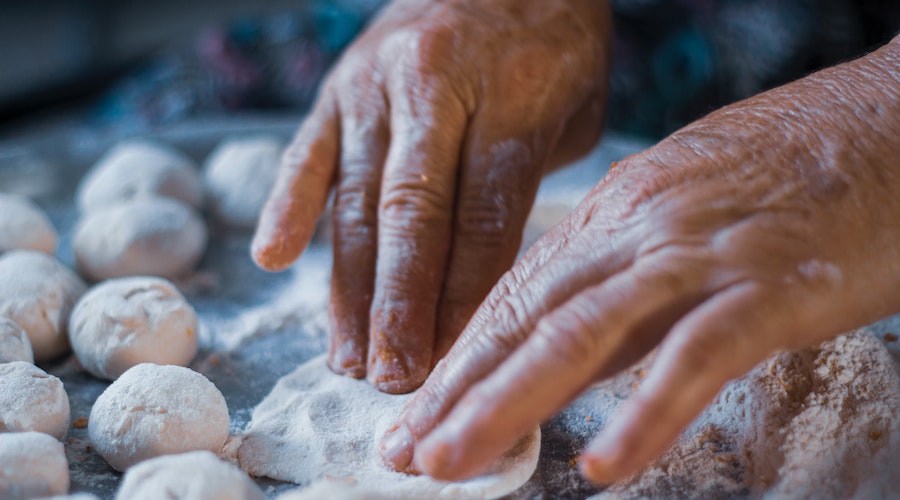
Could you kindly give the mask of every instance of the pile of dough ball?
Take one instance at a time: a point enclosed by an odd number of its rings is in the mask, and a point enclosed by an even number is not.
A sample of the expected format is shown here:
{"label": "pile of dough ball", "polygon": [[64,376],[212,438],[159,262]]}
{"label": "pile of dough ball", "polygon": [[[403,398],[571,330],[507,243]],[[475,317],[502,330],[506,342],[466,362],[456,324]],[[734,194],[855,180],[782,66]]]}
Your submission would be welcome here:
{"label": "pile of dough ball", "polygon": [[229,414],[224,397],[215,385],[198,372],[179,366],[144,363],[131,368],[108,387],[96,401],[91,411],[88,429],[95,448],[108,463],[118,470],[123,471],[141,461],[163,455],[200,450],[219,452],[227,438],[229,430]]}
{"label": "pile of dough ball", "polygon": [[84,178],[78,188],[77,199],[83,216],[75,231],[73,247],[79,271],[93,281],[133,275],[151,275],[174,279],[184,276],[194,268],[202,256],[208,241],[207,226],[197,210],[203,207],[204,188],[199,171],[187,157],[173,149],[157,144],[133,141],[121,143],[99,160]]}
{"label": "pile of dough ball", "polygon": [[[54,258],[60,237],[47,215],[33,202],[19,195],[0,193],[0,498],[13,499],[67,494],[70,482],[68,462],[61,442],[68,433],[71,418],[68,397],[60,379],[33,365],[59,358],[72,347],[81,366],[95,377],[113,381],[92,406],[87,428],[94,448],[113,468],[127,472],[116,498],[242,499],[261,499],[265,497],[245,472],[216,458],[228,438],[230,419],[224,396],[209,379],[187,367],[198,351],[198,316],[193,308],[169,280],[189,275],[202,257],[208,243],[208,228],[201,214],[208,194],[211,213],[227,226],[253,228],[277,176],[282,147],[276,138],[257,137],[223,142],[207,159],[203,175],[189,158],[169,147],[142,141],[122,142],[95,163],[78,187],[75,199],[82,215],[71,239],[78,275]],[[98,282],[90,291],[80,276]]]}
{"label": "pile of dough ball", "polygon": [[207,159],[204,169],[204,177],[209,195],[212,212],[225,224],[239,228],[251,228],[255,227],[262,209],[275,182],[283,149],[280,141],[271,137],[260,136],[251,138],[227,140],[222,142]]}

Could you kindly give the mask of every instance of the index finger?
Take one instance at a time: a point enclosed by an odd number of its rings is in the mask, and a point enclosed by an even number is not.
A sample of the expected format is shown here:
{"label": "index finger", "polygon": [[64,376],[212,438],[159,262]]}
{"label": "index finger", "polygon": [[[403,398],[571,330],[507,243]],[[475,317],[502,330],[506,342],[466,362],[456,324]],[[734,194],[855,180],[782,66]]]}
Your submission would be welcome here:
{"label": "index finger", "polygon": [[306,119],[292,142],[284,152],[277,180],[262,211],[252,245],[251,253],[254,260],[261,268],[271,271],[283,270],[296,260],[309,243],[315,229],[316,221],[323,212],[338,161],[339,135],[339,124],[336,101],[326,88],[313,111]]}

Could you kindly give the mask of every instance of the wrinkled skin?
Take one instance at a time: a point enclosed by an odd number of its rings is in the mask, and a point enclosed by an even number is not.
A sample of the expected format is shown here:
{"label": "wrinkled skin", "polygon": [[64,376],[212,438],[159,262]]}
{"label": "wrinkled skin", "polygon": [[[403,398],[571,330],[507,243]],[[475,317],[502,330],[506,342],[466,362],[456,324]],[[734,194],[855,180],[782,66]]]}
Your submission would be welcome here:
{"label": "wrinkled skin", "polygon": [[252,249],[254,260],[264,269],[279,270],[291,264],[306,247],[333,185],[334,189],[334,263],[330,304],[331,334],[328,364],[334,372],[367,378],[382,391],[402,394],[420,386],[437,360],[445,354],[489,290],[514,261],[542,173],[588,152],[599,138],[605,94],[609,39],[608,6],[596,0],[515,0],[467,1],[397,0],[347,52],[328,79],[314,108],[286,153],[280,176],[262,215]]}
{"label": "wrinkled skin", "polygon": [[581,471],[595,483],[611,482],[633,473],[660,454],[706,406],[729,379],[742,375],[774,351],[810,346],[900,310],[900,196],[900,43],[895,41],[874,54],[723,109],[686,127],[647,151],[620,161],[568,218],[538,241],[497,284],[449,353],[410,402],[380,445],[386,461],[399,470],[420,471],[441,479],[456,480],[475,475],[535,425],[548,419],[594,382],[617,373],[656,347],[660,349],[644,383],[582,454]]}

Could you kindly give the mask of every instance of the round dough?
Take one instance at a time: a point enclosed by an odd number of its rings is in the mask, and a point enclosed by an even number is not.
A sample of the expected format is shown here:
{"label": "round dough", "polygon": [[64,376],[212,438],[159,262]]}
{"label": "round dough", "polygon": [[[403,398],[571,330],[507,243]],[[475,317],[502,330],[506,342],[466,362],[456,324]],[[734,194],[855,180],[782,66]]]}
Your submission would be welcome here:
{"label": "round dough", "polygon": [[57,232],[49,218],[35,203],[24,197],[12,194],[0,193],[0,253],[15,249],[27,249],[39,251],[51,255],[56,253],[58,237]]}
{"label": "round dough", "polygon": [[97,451],[116,469],[122,471],[141,461],[163,455],[199,450],[219,451],[228,437],[229,415],[224,397],[214,384],[199,373],[184,367],[144,363],[129,369],[103,392],[93,406],[89,421],[89,434]]}
{"label": "round dough", "polygon": [[[443,482],[424,476],[413,476],[387,470],[378,452],[378,441],[398,417],[402,406],[413,394],[395,395],[381,393],[366,381],[335,374],[328,368],[324,354],[305,363],[279,381],[268,396],[254,410],[250,425],[243,435],[237,454],[242,468],[254,476],[263,476],[310,486],[313,492],[300,498],[484,498],[497,498],[511,493],[527,481],[536,468],[540,449],[540,427],[536,428],[493,464],[484,475],[460,482]],[[348,483],[362,488],[347,488]]]}
{"label": "round dough", "polygon": [[253,228],[274,184],[278,171],[282,150],[281,144],[278,140],[268,137],[251,138],[231,140],[221,143],[208,158],[204,170],[204,177],[209,194],[213,212],[218,218],[227,224],[243,228]]}
{"label": "round dough", "polygon": [[36,432],[25,432],[21,433],[0,433],[0,498],[7,500],[27,499],[66,494],[70,485],[69,468],[63,445],[55,439],[45,434]]}
{"label": "round dough", "polygon": [[26,332],[17,324],[13,321],[4,317],[0,317],[0,364],[16,361],[22,361],[31,363],[35,362],[32,348]]}
{"label": "round dough", "polygon": [[145,198],[107,207],[89,214],[81,221],[76,229],[73,241],[73,247],[79,271],[88,278],[98,280],[134,275],[154,275],[172,279],[185,275],[194,268],[206,248],[208,235],[206,225],[194,210],[175,200],[164,198]]}
{"label": "round dough", "polygon": [[80,277],[52,257],[39,252],[28,250],[15,250],[0,256],[0,315],[11,319],[27,332],[36,362],[53,360],[68,350],[69,345],[66,333],[69,314],[75,302],[84,293],[86,286]]}
{"label": "round dough", "polygon": [[69,335],[73,350],[83,367],[92,374],[100,378],[114,380],[131,367],[141,363],[169,364],[187,366],[198,351],[198,319],[195,311],[174,286],[164,279],[152,277],[129,277],[106,281],[89,290],[77,303],[70,318]]}
{"label": "round dough", "polygon": [[92,168],[81,181],[76,195],[79,208],[83,211],[92,211],[98,208],[137,198],[156,196],[174,198],[194,207],[201,208],[204,196],[203,187],[198,170],[190,159],[176,150],[155,143],[140,141],[131,141],[118,144],[101,158]]}
{"label": "round dough", "polygon": [[224,462],[208,451],[197,451],[183,454],[162,456],[142,462],[128,470],[115,497],[120,500],[153,500],[164,498],[175,500],[261,500],[265,498],[262,492],[246,473],[234,466]]}
{"label": "round dough", "polygon": [[45,372],[33,364],[21,361],[0,364],[0,432],[13,432],[34,431],[48,434],[59,440],[64,438],[69,428],[70,410],[68,396],[60,379]]}

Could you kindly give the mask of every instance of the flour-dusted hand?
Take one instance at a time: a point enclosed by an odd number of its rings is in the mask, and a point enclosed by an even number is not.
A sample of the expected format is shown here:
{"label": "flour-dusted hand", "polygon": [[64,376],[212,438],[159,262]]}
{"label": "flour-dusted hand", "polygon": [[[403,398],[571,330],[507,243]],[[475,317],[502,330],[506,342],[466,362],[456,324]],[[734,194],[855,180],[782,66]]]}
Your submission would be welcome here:
{"label": "flour-dusted hand", "polygon": [[582,455],[581,467],[588,479],[607,483],[634,472],[663,451],[730,379],[746,372],[774,351],[808,346],[900,310],[900,196],[900,40],[870,55],[726,108],[683,129],[651,149],[620,162],[565,221],[544,237],[499,281],[450,352],[412,400],[381,444],[384,457],[399,470],[417,469],[442,480],[470,477],[537,423],[545,421],[594,382],[617,373],[659,345],[651,371],[634,395]]}
{"label": "flour-dusted hand", "polygon": [[291,264],[306,247],[333,185],[334,189],[334,265],[330,304],[331,334],[329,365],[334,371],[368,379],[384,392],[408,392],[421,384],[433,365],[449,348],[495,282],[513,262],[521,240],[522,229],[543,172],[587,152],[595,144],[601,129],[610,33],[607,2],[594,0],[395,0],[344,56],[324,85],[316,105],[285,154],[279,178],[260,219],[253,245],[254,260],[265,269],[280,270]]}

